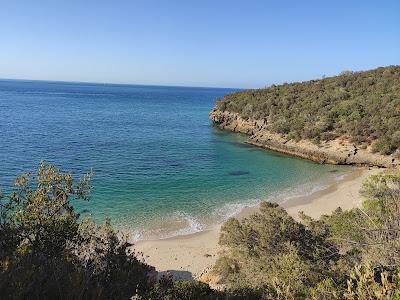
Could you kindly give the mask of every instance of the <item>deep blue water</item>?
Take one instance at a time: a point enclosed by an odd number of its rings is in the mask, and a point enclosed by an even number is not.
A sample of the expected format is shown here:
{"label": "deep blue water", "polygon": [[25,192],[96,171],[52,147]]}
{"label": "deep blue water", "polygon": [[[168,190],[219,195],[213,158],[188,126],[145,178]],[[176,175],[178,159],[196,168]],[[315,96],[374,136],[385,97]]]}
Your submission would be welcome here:
{"label": "deep blue water", "polygon": [[3,191],[9,190],[16,175],[25,171],[34,171],[40,160],[44,159],[59,166],[64,170],[71,170],[79,176],[93,168],[96,174],[93,180],[94,191],[90,202],[76,204],[79,211],[92,214],[98,222],[109,216],[117,227],[129,230],[144,237],[166,236],[196,231],[221,221],[245,205],[253,204],[261,200],[281,201],[290,196],[308,193],[349,170],[342,167],[317,164],[263,150],[244,144],[244,136],[223,132],[212,127],[207,115],[217,98],[234,90],[226,89],[115,85],[29,81],[14,81],[0,80],[0,185]]}

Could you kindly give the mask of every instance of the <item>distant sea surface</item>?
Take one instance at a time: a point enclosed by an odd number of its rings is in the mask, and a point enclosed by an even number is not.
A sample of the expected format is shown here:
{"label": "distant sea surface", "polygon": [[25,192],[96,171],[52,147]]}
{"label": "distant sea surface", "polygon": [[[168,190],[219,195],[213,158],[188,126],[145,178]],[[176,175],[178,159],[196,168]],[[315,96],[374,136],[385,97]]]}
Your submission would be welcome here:
{"label": "distant sea surface", "polygon": [[190,233],[202,230],[219,223],[238,212],[245,206],[254,205],[264,200],[281,202],[297,195],[306,195],[331,183],[350,171],[347,167],[322,165],[245,145],[243,136],[220,131],[212,126],[207,116],[217,98],[234,91],[229,89],[95,84],[31,81],[0,80],[0,186],[3,192],[11,191],[15,176],[25,171],[34,171],[41,159],[61,167],[63,171],[70,170],[78,177],[93,168],[95,175],[93,179],[94,190],[90,201],[74,203],[81,214],[90,214],[99,222],[109,217],[117,228],[129,231],[134,239],[159,238]]}

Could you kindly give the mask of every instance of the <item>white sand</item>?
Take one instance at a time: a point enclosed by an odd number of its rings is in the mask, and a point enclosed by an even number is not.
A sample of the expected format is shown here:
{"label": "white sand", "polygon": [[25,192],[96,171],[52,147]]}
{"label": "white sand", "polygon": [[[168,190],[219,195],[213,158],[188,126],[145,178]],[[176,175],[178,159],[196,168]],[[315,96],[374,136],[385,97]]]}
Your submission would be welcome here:
{"label": "white sand", "polygon": [[[213,266],[220,250],[218,243],[220,225],[213,229],[194,234],[166,239],[161,240],[143,241],[139,241],[135,246],[136,251],[142,252],[147,263],[156,267],[157,271],[162,272],[168,271],[176,278],[198,278]],[[359,206],[363,199],[359,192],[362,182],[370,175],[380,172],[378,168],[357,168],[353,173],[324,190],[314,193],[309,196],[296,198],[286,202],[283,205],[291,216],[298,218],[298,211],[303,211],[308,215],[317,219],[321,215],[330,213],[339,206],[345,209]],[[240,218],[255,212],[256,208],[245,209],[245,210],[236,217]]]}

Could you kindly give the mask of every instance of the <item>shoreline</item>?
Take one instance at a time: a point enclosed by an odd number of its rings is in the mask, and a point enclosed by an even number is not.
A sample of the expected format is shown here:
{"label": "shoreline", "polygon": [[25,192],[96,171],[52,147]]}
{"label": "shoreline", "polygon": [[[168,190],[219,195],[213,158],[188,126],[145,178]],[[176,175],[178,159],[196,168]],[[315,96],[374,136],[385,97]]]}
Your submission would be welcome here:
{"label": "shoreline", "polygon": [[[245,211],[256,211],[260,203],[266,201],[271,201],[282,204],[293,199],[302,198],[307,198],[317,192],[324,190],[354,173],[356,168],[351,167],[340,166],[330,171],[322,177],[311,179],[309,181],[301,183],[294,183],[270,193],[256,198],[252,198],[223,203],[219,206],[211,208],[208,212],[208,219],[203,218],[194,214],[179,213],[181,219],[172,222],[168,219],[164,219],[162,224],[157,224],[156,229],[150,228],[133,231],[129,231],[129,227],[121,228],[121,231],[127,232],[130,237],[130,241],[135,244],[140,242],[147,241],[166,240],[184,236],[188,236],[206,231],[212,230],[222,224],[231,217],[238,217]],[[178,223],[185,227],[175,227]],[[183,224],[183,222],[188,222],[188,224]]]}
{"label": "shoreline", "polygon": [[[136,252],[142,253],[144,261],[156,267],[157,271],[162,275],[168,272],[173,275],[174,279],[198,279],[213,266],[221,249],[218,242],[221,224],[213,228],[187,235],[177,236],[164,239],[152,240],[142,240],[135,243],[134,247]],[[298,220],[298,211],[303,211],[308,215],[314,218],[317,218],[324,214],[330,213],[339,206],[343,209],[348,209],[359,206],[363,199],[358,193],[362,183],[368,176],[381,172],[381,169],[376,168],[356,167],[350,174],[321,190],[315,191],[309,195],[296,197],[291,198],[280,204],[287,210],[288,214]],[[233,217],[241,219],[258,211],[258,205],[253,207],[246,207]]]}
{"label": "shoreline", "polygon": [[342,165],[362,166],[367,167],[373,166],[385,168],[398,167],[400,163],[399,159],[393,155],[383,155],[372,152],[371,145],[365,148],[351,142],[351,139],[347,136],[343,135],[332,140],[323,141],[317,144],[305,139],[298,141],[292,139],[285,135],[274,133],[268,130],[268,123],[267,119],[261,119],[243,118],[237,113],[226,111],[222,111],[215,107],[209,114],[209,117],[215,126],[223,130],[242,133],[248,136],[246,143],[261,148],[313,161],[319,163]]}

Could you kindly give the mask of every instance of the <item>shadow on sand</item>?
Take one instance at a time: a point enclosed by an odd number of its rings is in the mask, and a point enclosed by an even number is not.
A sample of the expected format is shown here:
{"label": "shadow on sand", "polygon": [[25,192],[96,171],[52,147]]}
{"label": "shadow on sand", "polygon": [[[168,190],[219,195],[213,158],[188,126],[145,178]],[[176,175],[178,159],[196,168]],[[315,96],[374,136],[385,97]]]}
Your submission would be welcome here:
{"label": "shadow on sand", "polygon": [[176,270],[168,270],[166,271],[158,272],[158,278],[160,278],[163,276],[171,276],[173,280],[173,281],[182,280],[192,280],[194,279],[191,272],[180,270],[182,271]]}

